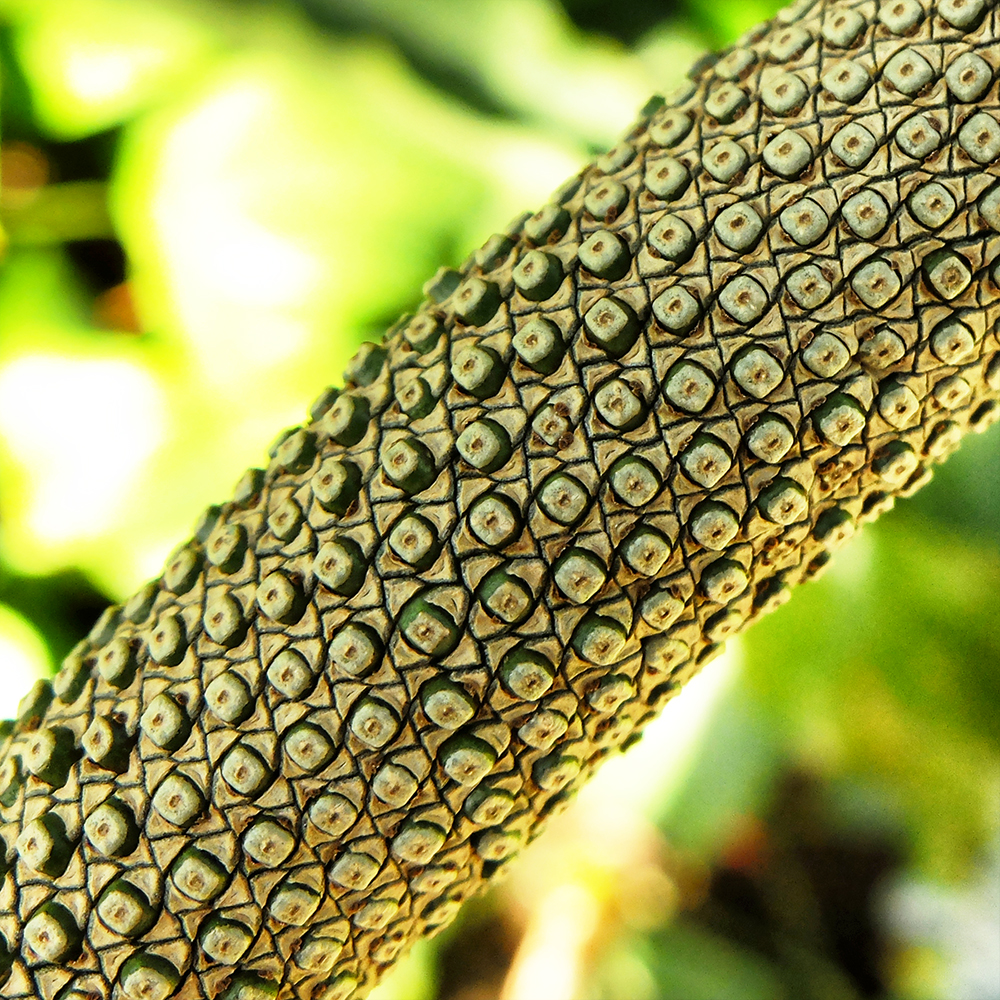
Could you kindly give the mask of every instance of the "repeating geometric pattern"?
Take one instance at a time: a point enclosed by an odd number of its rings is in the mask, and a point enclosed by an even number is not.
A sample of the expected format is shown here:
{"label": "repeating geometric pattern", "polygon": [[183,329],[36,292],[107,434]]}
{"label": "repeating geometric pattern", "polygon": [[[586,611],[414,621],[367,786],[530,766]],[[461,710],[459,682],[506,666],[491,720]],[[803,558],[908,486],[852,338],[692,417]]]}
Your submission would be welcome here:
{"label": "repeating geometric pattern", "polygon": [[36,685],[0,743],[0,976],[6,998],[301,998],[337,1000],[364,995],[414,938],[441,930],[609,754],[623,748],[727,639],[779,604],[858,528],[924,483],[968,430],[982,430],[1000,416],[1000,57],[997,9],[985,0],[805,0],[693,71],[689,88],[669,102],[654,100],[625,139],[555,194],[549,204],[488,241],[460,270],[438,272],[422,308],[354,358],[344,389],[324,392],[306,425],[280,435],[266,468],[248,471],[230,503],[210,509],[158,579],[102,617],[53,682]]}

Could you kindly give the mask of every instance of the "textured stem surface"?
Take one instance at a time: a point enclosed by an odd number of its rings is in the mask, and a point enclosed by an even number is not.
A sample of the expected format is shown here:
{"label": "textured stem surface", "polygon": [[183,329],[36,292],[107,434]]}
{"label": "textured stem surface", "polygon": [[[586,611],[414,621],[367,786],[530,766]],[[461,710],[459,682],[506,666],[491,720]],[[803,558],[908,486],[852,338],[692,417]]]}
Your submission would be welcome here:
{"label": "textured stem surface", "polygon": [[101,618],[52,683],[40,682],[0,735],[0,986],[6,998],[340,1000],[365,994],[415,939],[444,927],[608,755],[626,745],[727,639],[784,601],[794,585],[815,575],[855,529],[919,487],[968,430],[984,430],[1000,413],[998,13],[986,0],[807,1],[695,68],[689,88],[667,103],[652,101],[627,138],[563,187],[542,210],[492,238],[458,271],[443,270],[428,284],[426,304],[353,360],[344,390],[324,393],[306,424],[277,439],[267,469],[247,472],[230,503],[210,510],[158,579]]}

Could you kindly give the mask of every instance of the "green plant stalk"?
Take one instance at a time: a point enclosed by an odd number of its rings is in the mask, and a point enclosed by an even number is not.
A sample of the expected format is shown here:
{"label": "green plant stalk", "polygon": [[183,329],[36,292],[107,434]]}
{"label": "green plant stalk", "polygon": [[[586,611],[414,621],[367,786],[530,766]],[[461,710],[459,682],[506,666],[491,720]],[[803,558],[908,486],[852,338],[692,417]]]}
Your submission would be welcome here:
{"label": "green plant stalk", "polygon": [[307,422],[275,441],[267,468],[248,471],[231,502],[210,509],[158,578],[102,617],[53,681],[33,688],[0,745],[0,973],[6,998],[296,997],[325,1000],[364,996],[414,940],[443,928],[608,755],[626,746],[728,639],[780,604],[861,526],[921,486],[967,431],[982,431],[1000,416],[998,12],[982,0],[896,1],[872,10],[836,0],[799,3],[692,72],[690,86],[667,102],[653,100],[622,142],[557,191],[550,203],[427,284],[425,304],[352,361],[344,389],[324,392]]}

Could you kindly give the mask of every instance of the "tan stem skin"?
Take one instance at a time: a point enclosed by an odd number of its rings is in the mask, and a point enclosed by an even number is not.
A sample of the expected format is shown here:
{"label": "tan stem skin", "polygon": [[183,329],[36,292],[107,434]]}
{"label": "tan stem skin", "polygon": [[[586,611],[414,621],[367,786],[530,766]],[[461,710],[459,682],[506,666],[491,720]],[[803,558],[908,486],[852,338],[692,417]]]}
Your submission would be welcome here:
{"label": "tan stem skin", "polygon": [[1000,192],[999,13],[983,0],[814,1],[799,4],[692,73],[690,88],[662,106],[652,103],[624,141],[555,194],[550,204],[428,284],[426,304],[354,360],[344,390],[318,399],[309,422],[286,437],[170,559],[162,577],[104,615],[53,682],[36,686],[0,745],[0,975],[5,998],[195,998],[344,1000],[364,996],[414,940],[442,928],[597,767],[635,735],[727,639],[785,600],[855,529],[922,485],[967,432],[984,430],[1000,414]]}

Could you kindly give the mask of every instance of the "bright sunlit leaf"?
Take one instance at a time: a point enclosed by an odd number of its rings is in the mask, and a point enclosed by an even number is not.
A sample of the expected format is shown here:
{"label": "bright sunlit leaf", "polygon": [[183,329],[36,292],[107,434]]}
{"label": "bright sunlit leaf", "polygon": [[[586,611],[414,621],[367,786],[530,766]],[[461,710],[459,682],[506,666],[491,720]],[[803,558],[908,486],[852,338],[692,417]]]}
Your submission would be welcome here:
{"label": "bright sunlit leaf", "polygon": [[14,717],[19,701],[37,679],[49,673],[51,664],[44,641],[35,629],[21,616],[5,605],[0,604],[0,720]]}

